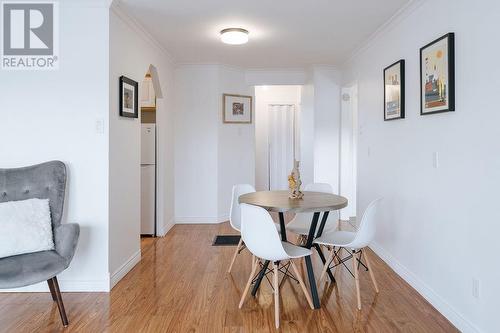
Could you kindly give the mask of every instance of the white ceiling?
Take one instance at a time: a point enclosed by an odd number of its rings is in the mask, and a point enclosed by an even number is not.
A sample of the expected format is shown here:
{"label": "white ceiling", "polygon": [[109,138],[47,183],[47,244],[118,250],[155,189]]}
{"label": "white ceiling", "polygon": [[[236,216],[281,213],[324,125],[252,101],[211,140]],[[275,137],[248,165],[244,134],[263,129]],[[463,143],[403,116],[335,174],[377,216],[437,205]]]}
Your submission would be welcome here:
{"label": "white ceiling", "polygon": [[[302,67],[315,64],[339,65],[349,58],[350,54],[373,34],[375,30],[411,0],[270,0],[266,1],[256,0],[121,0],[120,5],[160,42],[179,63],[220,63],[250,68],[271,68]],[[251,31],[249,44],[236,46],[222,44],[219,39],[219,31],[229,27],[241,27]]]}

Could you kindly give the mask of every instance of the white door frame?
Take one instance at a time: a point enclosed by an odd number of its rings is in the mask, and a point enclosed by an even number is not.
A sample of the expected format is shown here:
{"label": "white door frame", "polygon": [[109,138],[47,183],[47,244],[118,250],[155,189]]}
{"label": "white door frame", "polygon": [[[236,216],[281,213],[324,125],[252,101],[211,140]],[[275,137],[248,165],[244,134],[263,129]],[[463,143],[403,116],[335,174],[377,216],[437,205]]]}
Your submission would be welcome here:
{"label": "white door frame", "polygon": [[348,198],[350,204],[340,212],[341,219],[346,220],[356,216],[357,188],[357,156],[358,134],[358,87],[357,82],[341,87],[341,111],[340,134],[339,189],[339,194]]}

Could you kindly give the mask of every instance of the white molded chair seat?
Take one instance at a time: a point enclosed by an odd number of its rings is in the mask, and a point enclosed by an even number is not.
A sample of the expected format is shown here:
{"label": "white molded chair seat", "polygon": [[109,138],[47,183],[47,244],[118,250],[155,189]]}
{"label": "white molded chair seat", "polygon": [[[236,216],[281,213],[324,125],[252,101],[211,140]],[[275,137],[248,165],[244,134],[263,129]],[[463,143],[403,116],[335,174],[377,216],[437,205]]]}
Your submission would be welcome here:
{"label": "white molded chair seat", "polygon": [[[247,184],[238,184],[233,186],[232,191],[232,195],[230,211],[230,215],[229,219],[231,227],[235,230],[241,233],[241,211],[239,201],[239,197],[244,194],[255,192],[255,188],[251,185]],[[228,271],[230,273],[237,256],[244,248],[243,240],[240,239],[232,258]]]}
{"label": "white molded chair seat", "polygon": [[[255,188],[251,185],[247,184],[238,184],[233,186],[232,191],[232,197],[230,211],[230,217],[229,219],[231,227],[235,230],[241,233],[241,210],[239,202],[239,197],[242,195],[255,192]],[[243,239],[241,238],[236,248],[231,261],[230,265],[228,269],[228,273],[230,273],[236,259],[238,255],[244,248]],[[280,226],[278,223],[274,224],[280,234]]]}
{"label": "white molded chair seat", "polygon": [[279,290],[280,284],[278,280],[279,270],[279,262],[289,260],[293,271],[305,295],[311,309],[314,309],[312,300],[299,272],[291,259],[296,259],[311,255],[311,250],[282,241],[271,216],[264,208],[246,204],[241,204],[241,227],[242,238],[249,251],[256,257],[252,264],[252,271],[250,275],[240,301],[239,308],[241,308],[259,266],[258,263],[259,258],[273,262],[273,278],[274,292],[275,314],[275,324],[277,329],[279,326]]}
{"label": "white molded chair seat", "polygon": [[324,233],[321,237],[317,238],[314,242],[318,244],[332,246],[337,246],[349,248],[349,246],[352,242],[356,236],[356,232],[348,231],[331,231],[333,232]]}
{"label": "white molded chair seat", "polygon": [[309,249],[286,242],[282,242],[282,244],[283,248],[289,257],[290,258],[301,258],[312,254],[312,251]]}
{"label": "white molded chair seat", "polygon": [[[378,206],[382,199],[377,199],[369,204],[362,217],[358,230],[354,232],[348,231],[335,231],[326,233],[314,240],[315,244],[327,245],[332,247],[328,258],[323,268],[320,280],[324,277],[330,263],[336,259],[340,262],[339,254],[340,249],[350,249],[352,260],[352,268],[355,279],[356,292],[358,309],[361,310],[361,304],[359,280],[359,267],[358,263],[364,256],[366,263],[375,290],[378,294],[379,290],[372,269],[369,257],[364,248],[367,247],[374,237],[376,229],[375,222],[375,217]],[[337,246],[339,249],[335,250]]]}
{"label": "white molded chair seat", "polygon": [[[308,236],[312,220],[314,213],[297,213],[295,217],[287,224],[286,228],[293,233],[299,235]],[[305,186],[304,191],[320,192],[325,193],[334,193],[331,185],[324,183],[313,183]],[[338,214],[337,210],[329,213],[328,219],[326,223],[323,231],[324,233],[335,230],[338,224]],[[319,220],[317,226],[315,233],[316,234],[319,228],[321,220]]]}

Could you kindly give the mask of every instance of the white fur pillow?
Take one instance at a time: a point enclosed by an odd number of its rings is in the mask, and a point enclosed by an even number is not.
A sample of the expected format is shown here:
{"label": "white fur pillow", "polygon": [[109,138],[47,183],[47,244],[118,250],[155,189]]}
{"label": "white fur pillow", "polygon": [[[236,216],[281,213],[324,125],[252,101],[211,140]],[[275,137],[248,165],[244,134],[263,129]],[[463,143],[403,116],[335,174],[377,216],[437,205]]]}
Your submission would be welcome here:
{"label": "white fur pillow", "polygon": [[50,210],[49,199],[30,199],[19,201],[12,201],[0,203],[0,258],[21,254],[49,250],[53,250],[54,248]]}

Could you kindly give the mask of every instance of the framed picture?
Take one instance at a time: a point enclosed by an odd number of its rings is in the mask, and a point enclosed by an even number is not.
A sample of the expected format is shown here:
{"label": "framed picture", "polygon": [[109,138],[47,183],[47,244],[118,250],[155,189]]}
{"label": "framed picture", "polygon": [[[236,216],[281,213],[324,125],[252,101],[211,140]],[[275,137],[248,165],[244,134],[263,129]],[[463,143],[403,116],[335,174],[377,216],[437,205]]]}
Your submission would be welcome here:
{"label": "framed picture", "polygon": [[405,118],[405,61],[402,59],[387,67],[383,70],[384,80],[384,119],[385,121]]}
{"label": "framed picture", "polygon": [[119,114],[123,117],[138,118],[138,82],[132,80],[122,75],[119,79]]}
{"label": "framed picture", "polygon": [[252,96],[237,95],[231,94],[223,94],[223,123],[252,123]]}
{"label": "framed picture", "polygon": [[420,49],[420,86],[421,108],[421,115],[452,111],[455,111],[455,83],[454,48],[454,33],[448,33],[425,46]]}

